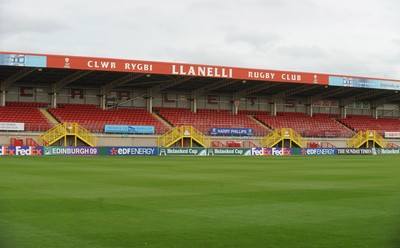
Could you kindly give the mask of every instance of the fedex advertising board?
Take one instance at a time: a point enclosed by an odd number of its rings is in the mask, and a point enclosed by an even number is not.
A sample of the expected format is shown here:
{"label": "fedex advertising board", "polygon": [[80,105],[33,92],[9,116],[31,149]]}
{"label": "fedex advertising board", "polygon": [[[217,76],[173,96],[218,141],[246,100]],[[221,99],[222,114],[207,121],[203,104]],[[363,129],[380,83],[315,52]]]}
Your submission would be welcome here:
{"label": "fedex advertising board", "polygon": [[256,156],[291,156],[292,154],[292,149],[290,148],[261,148],[255,147],[257,148],[251,148],[251,155]]}
{"label": "fedex advertising board", "polygon": [[0,146],[0,155],[7,156],[42,156],[43,154],[44,148],[41,146]]}

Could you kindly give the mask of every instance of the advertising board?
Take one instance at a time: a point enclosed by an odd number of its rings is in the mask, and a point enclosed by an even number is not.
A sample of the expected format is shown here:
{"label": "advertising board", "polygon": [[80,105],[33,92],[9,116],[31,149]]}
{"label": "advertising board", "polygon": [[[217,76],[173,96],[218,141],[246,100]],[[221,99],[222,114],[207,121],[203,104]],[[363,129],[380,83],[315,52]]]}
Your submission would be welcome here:
{"label": "advertising board", "polygon": [[106,155],[109,156],[157,156],[158,154],[158,147],[107,147],[106,150]]}
{"label": "advertising board", "polygon": [[400,153],[400,148],[377,148],[376,151],[377,154],[380,155],[394,155],[392,154],[399,155]]}
{"label": "advertising board", "polygon": [[119,125],[105,125],[105,132],[108,133],[115,133],[134,134],[154,134],[155,132],[155,130],[154,126],[137,126]]}
{"label": "advertising board", "polygon": [[251,155],[256,156],[291,156],[292,154],[292,148],[262,148],[256,147],[258,148],[251,148]]}
{"label": "advertising board", "polygon": [[337,148],[337,154],[340,155],[373,155],[373,149],[369,148]]}
{"label": "advertising board", "polygon": [[213,135],[219,135],[236,136],[253,136],[254,134],[254,130],[251,128],[211,128],[210,130],[210,134]]}
{"label": "advertising board", "polygon": [[337,149],[335,148],[295,148],[293,152],[295,154],[297,154],[305,156],[316,156],[333,155],[337,155]]}
{"label": "advertising board", "polygon": [[400,90],[400,82],[397,81],[374,79],[363,78],[349,77],[329,76],[329,85],[336,86],[352,87],[363,88],[384,89],[387,90]]}
{"label": "advertising board", "polygon": [[15,66],[36,67],[41,67],[45,68],[47,65],[47,56],[37,55],[14,54],[13,54],[0,54],[0,65],[11,66]]}
{"label": "advertising board", "polygon": [[384,135],[385,138],[400,138],[400,132],[385,132]]}
{"label": "advertising board", "polygon": [[0,122],[0,130],[3,131],[24,131],[25,123],[21,123],[7,122]]}
{"label": "advertising board", "polygon": [[97,156],[98,154],[98,148],[96,147],[92,147],[82,146],[78,147],[68,146],[65,147],[61,146],[46,146],[48,147],[44,147],[44,155],[47,156]]}
{"label": "advertising board", "polygon": [[42,156],[44,151],[44,148],[41,146],[0,146],[0,155],[5,156]]}
{"label": "advertising board", "polygon": [[251,148],[208,148],[207,151],[207,155],[212,156],[229,156],[233,155],[240,156],[247,156],[251,154],[250,149]]}
{"label": "advertising board", "polygon": [[160,147],[159,150],[159,155],[162,156],[202,156],[207,155],[207,148],[184,148],[178,147],[174,148],[166,147]]}
{"label": "advertising board", "polygon": [[278,82],[285,82],[307,84],[313,84],[328,85],[328,74],[303,72],[250,68],[243,68],[227,66],[208,65],[150,61],[126,59],[104,58],[61,55],[39,54],[30,54],[16,53],[0,52],[0,65],[19,66],[26,66],[82,70],[96,70],[122,72],[169,75],[203,77],[230,79],[252,80]]}

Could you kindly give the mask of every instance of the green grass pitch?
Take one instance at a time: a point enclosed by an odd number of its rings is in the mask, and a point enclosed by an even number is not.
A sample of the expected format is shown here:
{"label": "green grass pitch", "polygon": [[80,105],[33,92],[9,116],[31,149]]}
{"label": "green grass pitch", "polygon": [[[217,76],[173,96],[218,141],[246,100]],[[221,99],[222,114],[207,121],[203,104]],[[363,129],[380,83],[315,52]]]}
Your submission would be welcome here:
{"label": "green grass pitch", "polygon": [[152,248],[185,247],[294,247],[298,248],[323,247],[399,247],[400,225],[400,169],[399,156],[382,156],[280,157],[0,157],[0,248],[91,247],[95,248],[116,247],[147,247]]}

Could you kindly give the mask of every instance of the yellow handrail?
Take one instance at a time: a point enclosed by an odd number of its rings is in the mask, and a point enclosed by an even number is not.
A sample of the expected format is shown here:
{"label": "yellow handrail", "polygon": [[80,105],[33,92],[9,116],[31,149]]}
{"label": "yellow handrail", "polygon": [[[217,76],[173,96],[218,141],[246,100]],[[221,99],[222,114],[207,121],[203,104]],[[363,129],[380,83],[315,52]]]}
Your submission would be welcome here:
{"label": "yellow handrail", "polygon": [[[375,143],[384,148],[387,147],[387,142],[379,133],[374,130],[368,130],[363,133],[362,131],[361,131],[347,141],[347,146],[350,147],[354,148],[358,148],[365,143],[369,141],[373,141],[375,142],[373,146],[375,147]],[[367,145],[368,147],[368,142]]]}
{"label": "yellow handrail", "polygon": [[347,146],[350,147],[355,148],[359,146],[363,143],[365,142],[365,140],[364,135],[362,131],[361,131],[347,141]]}
{"label": "yellow handrail", "polygon": [[176,127],[170,130],[158,138],[157,141],[158,146],[160,146],[167,147],[172,145],[182,138],[190,138],[196,140],[197,142],[205,147],[209,147],[210,143],[210,138],[206,137],[203,133],[191,126],[179,126],[181,127]]}
{"label": "yellow handrail", "polygon": [[89,145],[94,147],[97,143],[98,137],[97,137],[93,135],[86,129],[79,125],[78,123],[67,122],[65,123],[61,123],[55,126],[43,134],[39,136],[38,140],[40,145],[50,145],[55,142],[70,135],[78,137],[83,141]]}
{"label": "yellow handrail", "polygon": [[39,144],[45,146],[45,145],[49,145],[55,141],[65,136],[65,127],[61,124],[59,124],[55,126],[47,131],[43,134],[38,137]]}
{"label": "yellow handrail", "polygon": [[289,139],[296,143],[301,147],[305,147],[306,145],[306,141],[302,136],[292,129],[290,128],[283,128],[280,130],[276,129],[272,132],[271,132],[260,140],[260,145],[264,147],[272,147],[282,140]]}
{"label": "yellow handrail", "polygon": [[265,147],[269,147],[277,142],[281,139],[281,135],[279,130],[277,129],[275,129],[275,130],[269,133],[268,134],[267,136],[263,137],[260,141],[261,146]]}

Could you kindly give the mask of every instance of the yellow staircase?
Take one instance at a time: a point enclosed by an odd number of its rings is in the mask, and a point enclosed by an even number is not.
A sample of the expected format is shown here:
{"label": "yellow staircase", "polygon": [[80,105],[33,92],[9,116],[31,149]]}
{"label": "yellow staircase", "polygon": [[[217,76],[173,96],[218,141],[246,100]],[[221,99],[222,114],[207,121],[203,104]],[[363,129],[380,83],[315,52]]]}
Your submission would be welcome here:
{"label": "yellow staircase", "polygon": [[260,139],[260,144],[262,147],[266,147],[270,148],[275,146],[279,144],[281,141],[282,145],[279,147],[285,147],[289,146],[292,149],[293,145],[297,145],[298,147],[302,148],[306,146],[306,140],[291,128],[283,128],[281,129],[276,129],[268,134],[268,135]]}
{"label": "yellow staircase", "polygon": [[383,148],[387,147],[387,142],[380,134],[373,130],[368,130],[364,132],[361,131],[347,141],[347,146],[351,148],[359,148],[364,145],[365,145],[366,148],[374,148],[378,147]]}
{"label": "yellow staircase", "polygon": [[39,144],[43,146],[49,146],[62,139],[64,146],[67,146],[67,139],[71,137],[73,138],[73,143],[76,147],[78,143],[78,139],[80,140],[89,146],[96,146],[98,138],[90,133],[89,131],[78,124],[74,123],[66,122],[68,123],[61,123],[55,126],[54,127],[38,137]]}
{"label": "yellow staircase", "polygon": [[179,141],[181,142],[180,146],[183,147],[185,146],[185,142],[187,139],[190,143],[189,146],[193,148],[193,141],[199,144],[200,146],[205,147],[209,147],[210,145],[210,138],[206,137],[203,133],[191,126],[179,126],[181,127],[176,127],[170,130],[157,139],[157,143],[159,147],[167,147],[171,146],[175,144]]}

